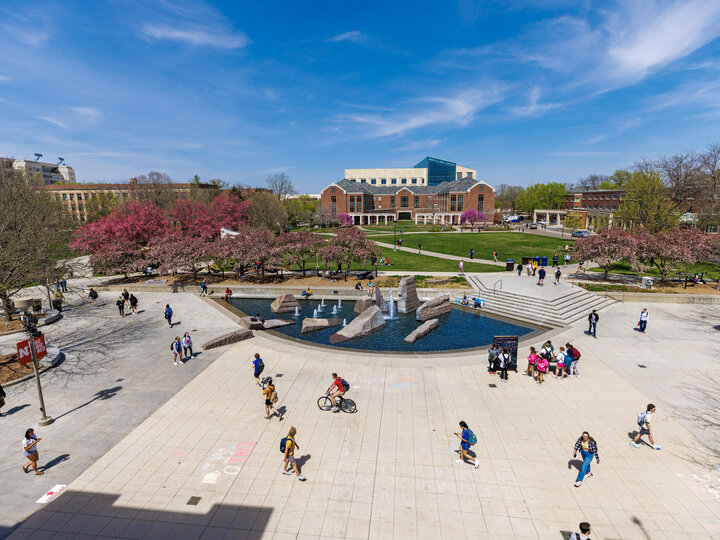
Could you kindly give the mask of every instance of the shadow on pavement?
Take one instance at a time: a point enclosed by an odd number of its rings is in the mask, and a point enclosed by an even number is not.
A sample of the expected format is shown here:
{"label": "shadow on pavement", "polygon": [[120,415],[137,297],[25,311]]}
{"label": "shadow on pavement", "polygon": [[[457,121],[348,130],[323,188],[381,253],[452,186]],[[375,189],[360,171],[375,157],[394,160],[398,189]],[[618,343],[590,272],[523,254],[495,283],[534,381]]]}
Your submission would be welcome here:
{"label": "shadow on pavement", "polygon": [[42,466],[42,470],[45,471],[53,467],[70,459],[70,454],[62,454],[54,458]]}
{"label": "shadow on pavement", "polygon": [[95,394],[95,397],[88,401],[70,410],[63,413],[54,419],[57,420],[65,416],[98,400],[106,400],[112,398],[124,387],[120,386],[115,387],[101,390]]}
{"label": "shadow on pavement", "polygon": [[30,404],[22,404],[24,405],[15,406],[12,408],[3,413],[3,416],[7,416],[13,414],[22,410],[25,408],[30,406]]}

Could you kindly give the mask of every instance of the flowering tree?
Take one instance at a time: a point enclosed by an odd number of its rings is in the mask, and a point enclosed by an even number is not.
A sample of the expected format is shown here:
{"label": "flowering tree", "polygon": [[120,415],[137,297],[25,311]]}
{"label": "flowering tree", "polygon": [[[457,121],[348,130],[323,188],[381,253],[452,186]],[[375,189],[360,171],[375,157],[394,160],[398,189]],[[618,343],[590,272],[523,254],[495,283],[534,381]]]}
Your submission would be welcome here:
{"label": "flowering tree", "polygon": [[274,236],[268,229],[264,228],[258,229],[245,228],[240,230],[240,234],[232,237],[228,237],[228,254],[236,263],[235,271],[241,276],[246,268],[257,265],[257,269],[262,270],[264,277],[264,271],[266,264],[276,258],[276,252],[274,248]]}
{"label": "flowering tree", "polygon": [[338,220],[341,226],[348,226],[353,225],[354,222],[353,217],[346,213],[341,213],[337,215]]}
{"label": "flowering tree", "polygon": [[306,263],[315,257],[319,249],[324,245],[325,241],[323,237],[308,231],[298,231],[283,234],[276,239],[277,254],[279,258],[284,258],[288,263],[298,265],[301,269],[304,276],[306,269]]}
{"label": "flowering tree", "polygon": [[379,257],[381,253],[380,249],[375,243],[368,239],[365,232],[355,227],[351,227],[340,230],[324,247],[319,250],[319,254],[326,264],[334,262],[341,268],[345,269],[345,280],[353,262],[360,262],[368,260],[373,256]]}
{"label": "flowering tree", "polygon": [[608,276],[610,266],[614,263],[625,260],[636,266],[636,255],[638,251],[638,243],[635,236],[622,228],[608,228],[597,234],[576,241],[575,248],[575,256],[580,262],[595,261],[604,271],[604,279]]}
{"label": "flowering tree", "polygon": [[460,219],[460,225],[467,223],[471,225],[471,232],[474,228],[474,224],[485,220],[485,215],[481,212],[475,209],[468,209],[461,214]]}
{"label": "flowering tree", "polygon": [[233,230],[238,230],[243,226],[247,224],[249,219],[251,202],[223,193],[214,198],[212,205],[212,211],[216,225]]}
{"label": "flowering tree", "polygon": [[159,271],[163,273],[174,272],[179,270],[192,272],[193,278],[197,281],[197,275],[201,268],[201,263],[208,259],[210,244],[203,238],[184,234],[178,229],[172,229],[163,234],[152,239],[149,246],[148,258],[158,264]]}
{"label": "flowering tree", "polygon": [[184,235],[208,239],[219,236],[219,228],[214,219],[209,206],[205,204],[187,199],[183,199],[176,202],[171,211],[170,216],[172,221]]}
{"label": "flowering tree", "polygon": [[696,229],[683,229],[677,228],[665,232],[651,233],[643,228],[635,233],[640,252],[644,258],[649,259],[651,265],[657,268],[661,276],[661,282],[666,280],[668,274],[682,265],[692,264],[707,257],[710,252],[710,242],[708,235]]}

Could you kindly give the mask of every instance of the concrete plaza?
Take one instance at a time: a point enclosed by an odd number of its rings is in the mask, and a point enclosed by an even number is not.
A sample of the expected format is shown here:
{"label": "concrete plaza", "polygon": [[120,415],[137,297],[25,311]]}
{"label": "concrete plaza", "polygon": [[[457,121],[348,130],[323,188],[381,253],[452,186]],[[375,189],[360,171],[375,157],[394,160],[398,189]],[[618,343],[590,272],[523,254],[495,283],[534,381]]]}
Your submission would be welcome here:
{"label": "concrete plaza", "polygon": [[[32,515],[10,538],[81,538],[85,537],[148,538],[558,538],[585,520],[593,524],[593,538],[695,539],[720,537],[719,456],[702,443],[717,441],[718,425],[713,414],[704,414],[700,425],[696,413],[704,407],[684,391],[687,385],[713,392],[707,370],[717,347],[716,329],[697,326],[702,317],[712,317],[713,307],[666,305],[652,308],[648,335],[633,330],[639,305],[623,304],[602,311],[597,340],[585,335],[582,322],[553,337],[556,347],[570,339],[582,353],[580,377],[562,381],[549,377],[541,388],[525,377],[512,373],[506,385],[487,373],[485,353],[407,357],[310,348],[263,333],[232,347],[82,473],[62,494]],[[331,382],[330,373],[336,370],[353,385],[349,394],[358,404],[357,414],[321,412],[315,402]],[[256,350],[265,358],[265,374],[274,376],[285,420],[265,419],[263,400],[252,376],[250,361]],[[573,487],[579,460],[572,457],[573,444],[584,429],[597,439],[601,461],[580,488]],[[652,425],[661,451],[628,446],[638,412],[651,400],[659,406]],[[307,482],[282,474],[279,442],[291,426],[297,426],[298,458]],[[465,420],[479,437],[475,449],[481,468],[456,462],[458,420]],[[35,498],[62,479],[51,469],[36,486]],[[47,430],[38,428],[46,453],[54,444]],[[670,367],[679,354],[686,369]]]}

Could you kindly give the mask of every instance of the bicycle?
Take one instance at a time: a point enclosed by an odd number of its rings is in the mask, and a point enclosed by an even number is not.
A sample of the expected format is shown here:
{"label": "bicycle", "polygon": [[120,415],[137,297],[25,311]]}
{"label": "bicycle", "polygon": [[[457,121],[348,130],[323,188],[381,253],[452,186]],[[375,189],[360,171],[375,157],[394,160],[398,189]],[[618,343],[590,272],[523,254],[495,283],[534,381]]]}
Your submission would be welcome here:
{"label": "bicycle", "polygon": [[[354,401],[350,399],[339,396],[335,399],[339,402],[339,407],[343,412],[350,413],[355,413],[357,409]],[[317,404],[320,410],[324,411],[328,411],[333,407],[331,398],[329,394],[325,394],[327,395],[322,396],[317,400]]]}

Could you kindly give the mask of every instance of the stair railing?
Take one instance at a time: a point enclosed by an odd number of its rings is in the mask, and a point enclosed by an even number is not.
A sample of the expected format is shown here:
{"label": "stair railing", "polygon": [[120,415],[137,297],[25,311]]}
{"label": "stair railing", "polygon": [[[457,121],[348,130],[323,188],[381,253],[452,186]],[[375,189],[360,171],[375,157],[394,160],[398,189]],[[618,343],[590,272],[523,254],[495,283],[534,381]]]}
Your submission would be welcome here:
{"label": "stair railing", "polygon": [[502,290],[502,279],[500,279],[496,281],[493,286],[493,295],[497,294],[496,293],[496,288],[498,284],[500,285],[499,289]]}

